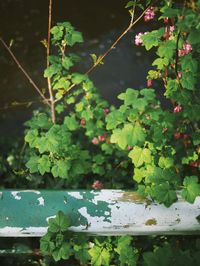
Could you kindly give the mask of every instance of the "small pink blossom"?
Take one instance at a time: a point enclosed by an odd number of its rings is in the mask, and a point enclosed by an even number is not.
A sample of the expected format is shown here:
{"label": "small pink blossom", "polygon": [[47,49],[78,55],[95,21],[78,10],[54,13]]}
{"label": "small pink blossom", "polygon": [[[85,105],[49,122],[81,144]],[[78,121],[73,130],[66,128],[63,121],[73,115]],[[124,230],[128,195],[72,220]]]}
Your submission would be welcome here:
{"label": "small pink blossom", "polygon": [[139,46],[139,44],[140,46],[143,42],[141,38],[144,34],[145,33],[140,33],[142,32],[138,33],[135,37],[135,45]]}
{"label": "small pink blossom", "polygon": [[190,43],[187,42],[183,44],[183,49],[184,49],[186,54],[188,54],[192,51],[192,47]]}
{"label": "small pink blossom", "polygon": [[153,7],[151,7],[148,9],[147,10],[145,13],[144,17],[144,21],[146,22],[153,19],[155,15],[155,8]]}
{"label": "small pink blossom", "polygon": [[153,84],[153,80],[149,79],[147,81],[147,87],[151,87]]}
{"label": "small pink blossom", "polygon": [[104,108],[103,111],[106,116],[110,111],[109,108]]}
{"label": "small pink blossom", "polygon": [[189,165],[193,167],[199,167],[200,165],[200,160],[195,160],[197,161],[190,161]]}
{"label": "small pink blossom", "polygon": [[183,44],[183,48],[178,50],[178,53],[179,57],[189,54],[192,50],[192,48],[191,44],[190,44],[187,42]]}
{"label": "small pink blossom", "polygon": [[180,132],[176,131],[174,134],[174,139],[178,140],[178,139],[182,138],[182,134]]}
{"label": "small pink blossom", "polygon": [[175,106],[173,110],[173,113],[178,113],[182,111],[182,106],[178,104],[178,105]]}
{"label": "small pink blossom", "polygon": [[80,123],[83,127],[84,126],[86,125],[86,121],[83,117],[80,121]]}
{"label": "small pink blossom", "polygon": [[102,135],[98,136],[98,140],[102,142],[104,142],[106,140],[107,136],[107,134]]}
{"label": "small pink blossom", "polygon": [[164,17],[164,23],[167,24],[168,24],[170,20],[169,19],[167,16],[165,19]]}
{"label": "small pink blossom", "polygon": [[132,146],[128,146],[127,149],[129,151],[133,150],[133,147]]}
{"label": "small pink blossom", "polygon": [[94,181],[94,183],[92,184],[92,188],[95,189],[102,189],[103,187],[103,183],[98,180]]}
{"label": "small pink blossom", "polygon": [[178,71],[178,78],[181,78],[182,76],[182,72]]}
{"label": "small pink blossom", "polygon": [[92,143],[95,145],[97,145],[99,142],[98,138],[96,137],[95,136],[92,140]]}

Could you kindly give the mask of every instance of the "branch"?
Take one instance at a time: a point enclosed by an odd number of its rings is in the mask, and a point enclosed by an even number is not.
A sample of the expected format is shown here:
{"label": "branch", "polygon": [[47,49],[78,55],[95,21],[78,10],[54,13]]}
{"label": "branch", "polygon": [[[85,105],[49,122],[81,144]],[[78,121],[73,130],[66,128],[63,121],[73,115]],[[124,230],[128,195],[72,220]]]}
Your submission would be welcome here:
{"label": "branch", "polygon": [[[150,4],[141,14],[136,20],[134,20],[135,12],[135,7],[136,5],[133,6],[133,9],[130,22],[128,26],[120,35],[114,42],[111,46],[102,56],[98,58],[97,62],[95,62],[93,66],[86,72],[85,71],[85,75],[86,75],[93,71],[102,61],[115,47],[119,42],[130,30],[140,19],[141,21],[141,19],[152,4]],[[72,84],[68,89],[67,93],[76,86],[76,84]],[[61,99],[57,99],[53,102],[57,102]]]}
{"label": "branch", "polygon": [[[48,32],[47,49],[47,69],[49,66],[49,58],[51,46],[51,42],[50,40],[51,36],[51,32],[52,16],[52,4],[53,0],[49,0],[49,8],[48,25]],[[49,94],[50,100],[51,116],[53,124],[54,123],[56,122],[55,105],[54,97],[52,89],[51,79],[48,76],[47,81]]]}
{"label": "branch", "polygon": [[43,95],[39,88],[32,79],[22,66],[16,57],[8,46],[1,37],[0,40],[0,41],[9,53],[14,61],[17,65],[19,68],[23,73],[30,83],[42,98],[46,104],[50,106],[49,100]]}

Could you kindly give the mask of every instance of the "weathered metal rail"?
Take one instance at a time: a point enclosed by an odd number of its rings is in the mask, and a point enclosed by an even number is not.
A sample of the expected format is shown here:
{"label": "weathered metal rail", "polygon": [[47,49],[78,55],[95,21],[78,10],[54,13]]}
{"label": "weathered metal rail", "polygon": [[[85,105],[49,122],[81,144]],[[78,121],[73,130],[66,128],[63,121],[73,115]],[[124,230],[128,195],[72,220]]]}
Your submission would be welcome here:
{"label": "weathered metal rail", "polygon": [[165,235],[170,234],[174,235],[183,234],[200,234],[200,225],[199,221],[200,213],[200,197],[197,197],[194,204],[190,204],[180,199],[169,208],[146,199],[142,198],[135,192],[131,192],[119,190],[81,191],[68,191],[62,190],[58,191],[46,190],[0,190],[0,237],[40,237],[46,233],[48,224],[48,219],[55,216],[59,210],[71,216],[73,226],[69,229],[78,232],[84,232],[92,234],[105,235],[121,235],[125,234],[134,235]]}

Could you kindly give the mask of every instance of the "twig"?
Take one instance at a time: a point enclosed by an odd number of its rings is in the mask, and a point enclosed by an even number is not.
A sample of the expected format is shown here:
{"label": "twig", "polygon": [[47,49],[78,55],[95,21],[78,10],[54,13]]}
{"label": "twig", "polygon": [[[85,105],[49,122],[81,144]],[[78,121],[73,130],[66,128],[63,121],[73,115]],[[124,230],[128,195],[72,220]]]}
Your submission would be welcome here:
{"label": "twig", "polygon": [[[128,26],[120,35],[114,42],[111,46],[103,55],[98,58],[97,62],[94,63],[85,74],[86,75],[88,74],[96,68],[103,60],[115,47],[119,42],[128,32],[144,15],[151,5],[148,6],[141,14],[136,20],[134,20],[135,12],[135,7],[136,5],[133,6],[133,11],[132,13],[130,22]],[[67,92],[68,92],[76,86],[76,84],[72,84],[68,89]],[[58,99],[54,101],[57,102],[61,99]]]}
{"label": "twig", "polygon": [[32,79],[22,66],[16,57],[8,46],[1,37],[0,40],[0,41],[9,53],[19,68],[23,73],[30,83],[39,94],[42,98],[46,104],[50,106],[49,100],[43,95],[39,88]]}
{"label": "twig", "polygon": [[[49,58],[51,46],[50,37],[50,33],[52,21],[52,4],[53,0],[49,0],[49,8],[48,25],[48,32],[47,49],[47,69],[49,66]],[[54,97],[52,89],[51,79],[48,76],[47,81],[49,94],[50,100],[51,116],[53,124],[54,123],[56,122],[55,105]]]}

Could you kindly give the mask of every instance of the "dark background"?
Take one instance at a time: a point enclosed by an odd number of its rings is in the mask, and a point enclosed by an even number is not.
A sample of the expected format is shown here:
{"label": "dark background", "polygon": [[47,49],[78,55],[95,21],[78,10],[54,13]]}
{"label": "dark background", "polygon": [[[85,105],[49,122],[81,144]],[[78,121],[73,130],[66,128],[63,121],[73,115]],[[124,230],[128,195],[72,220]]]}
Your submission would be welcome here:
{"label": "dark background", "polygon": [[[76,50],[83,59],[79,67],[78,71],[85,72],[91,65],[91,60],[89,54],[94,53],[99,55],[104,53],[108,49],[115,39],[127,26],[130,18],[125,7],[127,0],[78,0],[74,1],[70,0],[54,0],[53,9],[53,25],[58,22],[69,21],[77,30],[82,32],[86,43],[77,46]],[[48,9],[48,0],[4,0],[0,2],[0,36],[8,43],[13,40],[12,50],[23,66],[40,88],[46,87],[46,81],[43,77],[43,72],[46,66],[46,52],[41,42],[47,35]],[[143,48],[134,46],[134,38],[135,34],[141,31],[145,31],[146,24],[141,22],[129,32],[105,60],[105,64],[95,69],[90,75],[96,86],[100,91],[103,97],[113,104],[118,104],[116,96],[122,91],[129,87],[138,88],[145,85],[146,81],[145,77],[151,60]],[[33,110],[39,107],[41,104],[37,94],[22,73],[17,67],[4,47],[0,44],[0,136],[7,135],[15,136],[23,133],[23,124],[31,115]],[[30,105],[13,106],[13,102],[30,102],[35,102]]]}

